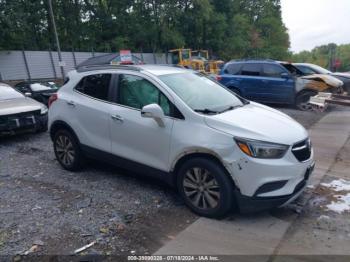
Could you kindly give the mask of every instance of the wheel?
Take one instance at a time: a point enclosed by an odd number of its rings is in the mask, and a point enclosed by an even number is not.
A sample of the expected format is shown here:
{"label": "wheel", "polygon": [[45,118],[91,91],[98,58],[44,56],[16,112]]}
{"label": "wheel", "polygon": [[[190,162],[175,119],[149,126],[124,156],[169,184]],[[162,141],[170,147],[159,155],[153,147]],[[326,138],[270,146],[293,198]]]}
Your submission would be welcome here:
{"label": "wheel", "polygon": [[64,168],[68,170],[73,171],[79,170],[83,166],[84,158],[82,153],[78,142],[74,135],[70,132],[64,129],[62,129],[57,131],[54,135],[53,143],[54,145],[54,151],[57,159],[62,166]]}
{"label": "wheel", "polygon": [[229,178],[224,169],[219,163],[210,159],[202,158],[193,158],[184,163],[179,170],[177,174],[177,187],[179,192],[187,206],[194,212],[199,215],[214,218],[218,218],[222,217],[235,207],[234,192],[234,186],[232,180]]}
{"label": "wheel", "polygon": [[300,93],[296,96],[296,100],[295,104],[298,109],[304,111],[311,111],[312,109],[312,107],[310,103],[309,104],[310,97],[317,95],[317,92],[315,91],[305,91]]}

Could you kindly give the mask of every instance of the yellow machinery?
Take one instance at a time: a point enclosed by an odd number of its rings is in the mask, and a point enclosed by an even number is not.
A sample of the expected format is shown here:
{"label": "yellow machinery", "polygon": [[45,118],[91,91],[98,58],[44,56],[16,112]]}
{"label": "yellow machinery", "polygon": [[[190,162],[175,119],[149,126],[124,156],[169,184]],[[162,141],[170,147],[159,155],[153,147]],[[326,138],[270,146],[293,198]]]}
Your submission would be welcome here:
{"label": "yellow machinery", "polygon": [[209,72],[213,74],[219,74],[220,71],[224,64],[224,61],[220,60],[211,60],[213,61],[208,61],[209,68]]}
{"label": "yellow machinery", "polygon": [[183,67],[192,69],[201,72],[205,72],[205,64],[203,60],[201,59],[196,58],[192,58],[192,51],[193,50],[181,48],[179,49],[168,50],[171,54],[172,64],[175,64]]}
{"label": "yellow machinery", "polygon": [[207,60],[209,60],[209,55],[208,50],[192,50],[191,52],[192,56],[195,56],[199,58],[203,58]]}
{"label": "yellow machinery", "polygon": [[218,74],[220,71],[224,63],[224,61],[220,60],[209,60],[209,54],[208,50],[194,50],[190,53],[192,53],[192,57],[195,56],[197,60],[198,59],[202,60],[204,63],[205,72],[208,74]]}

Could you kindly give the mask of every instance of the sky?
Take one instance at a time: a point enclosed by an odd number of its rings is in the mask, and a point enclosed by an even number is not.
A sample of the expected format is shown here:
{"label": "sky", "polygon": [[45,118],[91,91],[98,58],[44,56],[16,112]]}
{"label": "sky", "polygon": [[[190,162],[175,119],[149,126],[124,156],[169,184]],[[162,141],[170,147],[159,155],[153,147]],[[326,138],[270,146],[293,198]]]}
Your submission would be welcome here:
{"label": "sky", "polygon": [[350,43],[350,0],[281,0],[282,8],[282,18],[289,31],[291,46],[291,51],[298,52],[305,50],[310,50],[317,46],[330,43],[332,42],[338,44],[346,44]]}

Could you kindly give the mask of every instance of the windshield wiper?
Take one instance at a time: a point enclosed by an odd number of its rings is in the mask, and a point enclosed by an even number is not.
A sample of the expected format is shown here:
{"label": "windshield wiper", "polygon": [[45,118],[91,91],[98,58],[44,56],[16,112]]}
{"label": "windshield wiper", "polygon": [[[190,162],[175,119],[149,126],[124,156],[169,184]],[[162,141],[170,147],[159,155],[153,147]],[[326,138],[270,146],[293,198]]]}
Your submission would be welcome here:
{"label": "windshield wiper", "polygon": [[220,112],[216,111],[210,109],[204,108],[206,109],[194,109],[195,113],[196,112],[207,114],[217,114]]}
{"label": "windshield wiper", "polygon": [[234,106],[230,106],[219,112],[219,113],[223,113],[227,111],[233,110],[240,107],[243,107],[243,105],[238,105]]}

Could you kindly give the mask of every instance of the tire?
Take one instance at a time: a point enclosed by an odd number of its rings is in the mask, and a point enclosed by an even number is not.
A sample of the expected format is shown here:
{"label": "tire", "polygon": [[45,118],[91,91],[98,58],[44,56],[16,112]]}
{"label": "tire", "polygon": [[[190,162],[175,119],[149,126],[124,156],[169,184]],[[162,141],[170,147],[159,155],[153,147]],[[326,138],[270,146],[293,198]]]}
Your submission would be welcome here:
{"label": "tire", "polygon": [[83,167],[84,161],[84,157],[81,151],[78,140],[72,133],[65,129],[59,129],[54,135],[53,143],[54,147],[54,151],[56,156],[56,158],[63,168],[70,171],[75,171],[79,170]]}
{"label": "tire", "polygon": [[237,205],[234,196],[234,186],[233,182],[221,165],[215,161],[205,158],[194,158],[185,162],[180,168],[177,173],[177,188],[186,205],[195,213],[201,216],[212,218],[222,218]]}
{"label": "tire", "polygon": [[311,105],[307,102],[310,100],[310,97],[317,95],[318,92],[317,91],[313,91],[309,90],[311,91],[303,91],[298,94],[297,94],[296,98],[295,103],[296,108],[302,111],[311,111],[312,109]]}

